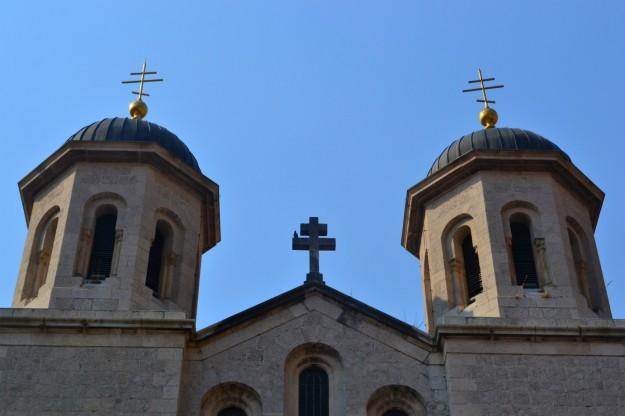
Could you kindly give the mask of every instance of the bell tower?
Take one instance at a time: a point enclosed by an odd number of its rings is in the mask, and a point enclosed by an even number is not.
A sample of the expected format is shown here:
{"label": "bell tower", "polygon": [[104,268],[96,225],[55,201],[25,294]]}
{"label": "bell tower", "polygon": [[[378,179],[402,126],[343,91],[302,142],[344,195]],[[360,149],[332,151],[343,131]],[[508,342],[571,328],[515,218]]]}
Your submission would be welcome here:
{"label": "bell tower", "polygon": [[203,175],[195,158],[184,143],[167,129],[143,119],[147,112],[147,106],[142,99],[144,82],[159,81],[144,79],[151,73],[144,64],[142,71],[131,75],[140,75],[139,98],[129,105],[132,118],[107,118],[84,127],[70,137],[65,144],[21,180],[19,185],[28,227],[28,233],[12,306],[16,308],[44,308],[74,310],[100,310],[113,311],[136,310],[181,311],[189,317],[195,316],[201,259],[201,255],[219,242],[219,186]]}
{"label": "bell tower", "polygon": [[485,107],[480,116],[484,129],[465,135],[448,146],[434,162],[425,179],[408,189],[401,245],[421,260],[423,287],[429,331],[458,317],[478,317],[503,318],[520,325],[549,323],[559,319],[587,319],[612,318],[594,237],[594,233],[604,196],[603,192],[574,165],[568,155],[552,142],[528,130],[494,127],[498,117],[489,104],[484,83],[495,78],[484,79],[479,72],[481,87],[467,91],[482,90]]}

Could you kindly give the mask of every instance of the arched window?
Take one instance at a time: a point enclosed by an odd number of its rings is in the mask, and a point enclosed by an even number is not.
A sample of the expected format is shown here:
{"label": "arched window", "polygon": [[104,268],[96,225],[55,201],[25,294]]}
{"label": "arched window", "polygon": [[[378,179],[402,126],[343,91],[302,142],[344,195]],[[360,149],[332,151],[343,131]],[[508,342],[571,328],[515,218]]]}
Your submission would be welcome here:
{"label": "arched window", "polygon": [[569,225],[567,229],[578,287],[580,292],[585,298],[588,306],[592,311],[601,315],[604,310],[602,306],[601,290],[597,283],[594,271],[592,259],[588,245],[588,241],[582,228],[576,221],[571,218],[566,218]]}
{"label": "arched window", "polygon": [[307,368],[302,371],[299,376],[299,416],[329,416],[329,385],[327,373],[320,367],[315,365]]}
{"label": "arched window", "polygon": [[407,413],[401,410],[397,409],[392,409],[387,411],[382,415],[385,416],[408,416]]}
{"label": "arched window", "polygon": [[587,283],[585,277],[585,272],[586,266],[582,256],[580,244],[574,232],[570,229],[568,229],[568,232],[575,269],[578,285],[580,292],[586,299],[590,307],[591,305],[590,296]]}
{"label": "arched window", "polygon": [[167,222],[161,220],[156,223],[154,238],[150,247],[145,285],[152,290],[155,297],[162,297],[164,293],[164,283],[168,266],[168,258],[171,251],[173,233],[171,227]]}
{"label": "arched window", "polygon": [[517,284],[527,288],[539,288],[538,276],[537,274],[529,220],[525,215],[513,215],[510,220],[511,242],[511,249]]}
{"label": "arched window", "polygon": [[219,411],[219,412],[217,416],[246,416],[246,413],[241,409],[238,407],[232,406]]}
{"label": "arched window", "polygon": [[263,416],[261,399],[258,393],[248,386],[240,383],[232,382],[226,382],[215,386],[208,391],[202,400],[202,405],[201,416]]}
{"label": "arched window", "polygon": [[461,244],[462,248],[464,268],[468,299],[470,300],[483,291],[481,276],[481,273],[478,255],[474,247],[470,231],[468,231]]}
{"label": "arched window", "polygon": [[97,211],[94,231],[88,270],[87,279],[93,281],[100,281],[110,276],[115,242],[115,229],[117,218],[117,211],[114,206],[106,205]]}
{"label": "arched window", "polygon": [[31,299],[37,297],[40,288],[45,282],[47,277],[51,255],[55,240],[58,222],[58,216],[46,219],[43,225],[38,231],[35,237],[35,243],[32,250],[27,274],[22,293],[22,299]]}
{"label": "arched window", "polygon": [[379,388],[372,394],[367,403],[367,407],[366,416],[426,416],[426,410],[423,399],[413,388],[403,385],[388,385]]}

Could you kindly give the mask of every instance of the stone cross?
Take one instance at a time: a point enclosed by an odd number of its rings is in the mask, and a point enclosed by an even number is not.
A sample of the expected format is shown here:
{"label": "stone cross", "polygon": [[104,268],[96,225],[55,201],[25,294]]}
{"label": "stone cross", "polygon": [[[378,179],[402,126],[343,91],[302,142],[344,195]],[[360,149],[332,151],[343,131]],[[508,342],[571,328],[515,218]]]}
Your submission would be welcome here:
{"label": "stone cross", "polygon": [[336,248],[336,240],[333,238],[318,238],[321,236],[327,236],[327,224],[320,224],[317,217],[309,217],[309,224],[300,224],[300,232],[302,236],[308,236],[309,238],[300,238],[295,230],[292,242],[292,250],[309,250],[310,271],[307,275],[306,282],[323,282],[323,276],[319,271],[319,251],[334,251]]}

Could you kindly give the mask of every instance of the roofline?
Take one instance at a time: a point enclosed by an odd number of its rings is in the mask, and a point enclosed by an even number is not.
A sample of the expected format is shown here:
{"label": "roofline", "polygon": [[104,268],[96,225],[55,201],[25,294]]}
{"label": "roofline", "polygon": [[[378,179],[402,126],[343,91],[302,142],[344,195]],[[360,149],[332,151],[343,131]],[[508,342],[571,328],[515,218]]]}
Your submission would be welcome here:
{"label": "roofline", "polygon": [[422,180],[407,190],[401,241],[402,246],[418,258],[419,254],[421,232],[423,227],[424,207],[425,203],[439,196],[460,182],[480,171],[527,172],[547,172],[552,174],[557,181],[587,202],[593,229],[596,227],[605,195],[601,189],[596,185],[580,170],[573,163],[558,152],[552,151],[518,151],[506,153],[494,150],[475,150],[462,156],[440,170]]}
{"label": "roofline", "polygon": [[434,347],[433,340],[428,334],[406,323],[322,283],[313,281],[304,284],[274,297],[207,327],[197,331],[195,341],[202,341],[223,333],[269,313],[274,309],[303,301],[311,294],[319,294],[329,298],[354,311],[358,312],[419,342],[421,346],[430,350]]}

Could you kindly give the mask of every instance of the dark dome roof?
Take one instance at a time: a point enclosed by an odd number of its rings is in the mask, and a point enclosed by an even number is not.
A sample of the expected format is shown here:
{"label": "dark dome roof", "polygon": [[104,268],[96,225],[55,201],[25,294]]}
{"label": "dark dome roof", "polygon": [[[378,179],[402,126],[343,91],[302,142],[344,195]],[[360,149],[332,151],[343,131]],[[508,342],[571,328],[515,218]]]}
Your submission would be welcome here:
{"label": "dark dome roof", "polygon": [[186,145],[174,134],[168,130],[156,124],[143,120],[124,118],[107,118],[100,121],[96,122],[84,127],[71,136],[67,141],[122,141],[145,142],[157,143],[167,150],[174,156],[198,172],[202,173],[197,162],[197,161]]}
{"label": "dark dome roof", "polygon": [[547,139],[537,134],[527,130],[512,128],[487,128],[466,135],[450,144],[434,162],[428,173],[429,176],[442,169],[464,155],[476,150],[492,150],[505,152],[514,151],[552,151],[560,153],[566,160],[570,161],[569,156],[556,145]]}

